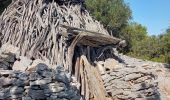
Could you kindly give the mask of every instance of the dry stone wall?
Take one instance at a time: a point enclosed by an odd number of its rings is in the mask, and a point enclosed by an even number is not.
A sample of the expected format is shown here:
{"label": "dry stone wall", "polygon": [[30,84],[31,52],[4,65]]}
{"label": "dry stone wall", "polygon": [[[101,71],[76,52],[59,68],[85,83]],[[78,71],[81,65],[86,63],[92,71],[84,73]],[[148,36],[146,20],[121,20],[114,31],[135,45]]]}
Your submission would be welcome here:
{"label": "dry stone wall", "polygon": [[[75,86],[70,85],[71,81],[69,77],[67,77],[67,73],[64,70],[62,66],[58,66],[54,69],[51,68],[44,62],[40,60],[31,60],[21,56],[17,58],[15,54],[11,53],[7,53],[1,52],[0,57],[0,99],[5,100],[55,100],[81,100],[81,95],[80,97],[79,92]],[[4,51],[8,51],[7,49]]]}
{"label": "dry stone wall", "polygon": [[99,61],[98,64],[100,66],[100,70],[102,65],[103,69],[103,70],[100,71],[107,94],[109,96],[116,100],[168,100],[170,99],[169,90],[170,85],[168,84],[170,81],[169,82],[170,77],[169,70],[169,66],[166,64],[157,63],[138,59],[119,54],[115,54],[115,55],[117,59],[109,58],[104,61]]}

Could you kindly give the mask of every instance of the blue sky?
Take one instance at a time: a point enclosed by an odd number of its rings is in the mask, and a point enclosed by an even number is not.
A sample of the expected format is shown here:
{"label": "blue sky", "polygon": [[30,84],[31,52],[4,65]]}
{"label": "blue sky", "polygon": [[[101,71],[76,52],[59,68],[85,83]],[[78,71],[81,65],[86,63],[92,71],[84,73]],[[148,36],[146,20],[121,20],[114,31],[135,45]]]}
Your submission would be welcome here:
{"label": "blue sky", "polygon": [[134,21],[141,24],[146,27],[149,35],[157,35],[163,33],[166,29],[167,28],[170,26],[170,0],[125,0],[126,3],[128,3],[132,11],[132,16]]}

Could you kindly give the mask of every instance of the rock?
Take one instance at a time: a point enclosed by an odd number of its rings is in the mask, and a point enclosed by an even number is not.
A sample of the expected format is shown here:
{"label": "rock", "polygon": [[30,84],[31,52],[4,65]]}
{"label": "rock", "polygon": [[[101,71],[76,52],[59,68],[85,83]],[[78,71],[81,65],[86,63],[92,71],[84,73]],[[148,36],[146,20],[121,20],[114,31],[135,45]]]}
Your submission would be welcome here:
{"label": "rock", "polygon": [[24,73],[20,73],[17,77],[22,80],[24,80],[24,81],[28,79],[28,74]]}
{"label": "rock", "polygon": [[32,62],[32,60],[31,60],[26,57],[20,56],[20,61],[15,61],[13,66],[12,69],[15,70],[25,71],[26,70],[29,65],[30,67],[30,65]]}
{"label": "rock", "polygon": [[40,100],[44,99],[42,100],[46,99],[46,95],[45,97],[44,92],[43,90],[35,90],[31,89],[28,91],[28,95],[33,99],[37,99],[39,100],[42,99]]}
{"label": "rock", "polygon": [[12,79],[7,78],[3,77],[1,77],[0,80],[0,86],[5,86],[12,85],[15,81],[16,80],[12,78]]}
{"label": "rock", "polygon": [[15,100],[21,100],[21,99],[23,95],[21,94],[11,94],[10,97],[10,99]]}
{"label": "rock", "polygon": [[11,94],[22,94],[22,93],[24,90],[24,88],[15,86],[11,88],[10,91]]}
{"label": "rock", "polygon": [[30,97],[22,97],[22,100],[32,100],[32,98]]}
{"label": "rock", "polygon": [[69,82],[69,79],[68,78],[63,70],[63,67],[58,66],[56,69],[56,73],[55,78],[57,81],[62,82],[66,84],[70,83]]}
{"label": "rock", "polygon": [[24,86],[25,84],[25,82],[23,80],[17,79],[13,82],[13,85],[18,86]]}
{"label": "rock", "polygon": [[46,77],[44,78],[49,78],[53,77],[53,73],[49,71],[45,70],[46,71],[42,71],[41,76]]}
{"label": "rock", "polygon": [[9,70],[0,70],[0,75],[4,76],[15,75],[15,71]]}
{"label": "rock", "polygon": [[108,85],[105,89],[106,89],[106,91],[113,89],[112,88],[111,84],[110,86]]}
{"label": "rock", "polygon": [[4,61],[11,63],[15,62],[16,55],[12,53],[4,53],[6,54],[1,54],[1,57],[3,58],[3,62]]}
{"label": "rock", "polygon": [[47,84],[51,82],[51,79],[40,79],[42,80],[38,80],[31,82],[30,81],[30,86],[35,85],[42,85]]}
{"label": "rock", "polygon": [[4,61],[2,61],[4,62],[0,61],[0,69],[3,70],[9,70],[10,68],[9,67],[9,63]]}
{"label": "rock", "polygon": [[43,63],[40,63],[36,65],[36,69],[35,69],[37,73],[38,71],[38,73],[42,71],[48,70],[48,66],[47,65]]}
{"label": "rock", "polygon": [[54,95],[52,95],[46,100],[58,100],[58,96]]}
{"label": "rock", "polygon": [[4,98],[5,93],[1,92],[0,93],[0,99],[3,100]]}
{"label": "rock", "polygon": [[12,45],[8,43],[5,44],[4,43],[0,49],[0,54],[5,53],[11,53],[17,55],[15,56],[19,56],[20,53],[19,48]]}
{"label": "rock", "polygon": [[105,80],[109,77],[111,76],[107,74],[105,74],[101,76],[103,80]]}
{"label": "rock", "polygon": [[39,80],[43,78],[37,73],[35,72],[31,73],[29,76],[29,80],[32,81]]}
{"label": "rock", "polygon": [[48,61],[43,61],[39,59],[37,59],[33,61],[32,65],[27,68],[27,71],[31,72],[36,70],[37,65],[40,64],[44,64],[49,66],[47,67],[51,66]]}
{"label": "rock", "polygon": [[64,84],[60,84],[57,82],[53,83],[51,83],[48,85],[48,89],[52,92],[60,92],[66,89],[65,85]]}
{"label": "rock", "polygon": [[24,92],[28,92],[30,89],[37,90],[41,90],[40,86],[36,85],[31,85],[33,86],[26,86],[23,88],[27,90]]}
{"label": "rock", "polygon": [[123,90],[119,89],[121,90],[116,90],[109,93],[111,96],[115,96],[116,95],[124,93],[123,92]]}
{"label": "rock", "polygon": [[142,74],[138,73],[140,74],[133,73],[125,76],[125,81],[134,80],[138,79],[138,78],[142,77]]}
{"label": "rock", "polygon": [[112,70],[120,68],[121,66],[120,67],[118,61],[114,60],[116,59],[106,59],[104,63],[104,66],[106,70]]}

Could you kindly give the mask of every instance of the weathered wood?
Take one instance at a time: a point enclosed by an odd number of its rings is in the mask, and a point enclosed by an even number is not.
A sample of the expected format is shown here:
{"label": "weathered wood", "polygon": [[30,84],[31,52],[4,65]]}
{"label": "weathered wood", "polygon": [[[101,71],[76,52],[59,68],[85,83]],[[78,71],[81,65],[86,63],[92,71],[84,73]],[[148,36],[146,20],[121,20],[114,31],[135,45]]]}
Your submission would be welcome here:
{"label": "weathered wood", "polygon": [[111,36],[107,34],[97,33],[99,32],[93,32],[88,30],[77,28],[64,25],[60,25],[63,27],[67,28],[69,33],[71,33],[77,35],[78,35],[78,34],[83,36],[83,37],[79,42],[79,44],[85,45],[89,46],[96,47],[103,45],[110,45],[108,44],[118,45],[122,40]]}
{"label": "weathered wood", "polygon": [[91,85],[93,96],[94,94],[94,99],[99,100],[106,100],[106,97],[105,92],[102,88],[102,84],[101,86],[100,82],[97,77],[95,73],[93,67],[95,66],[90,65],[86,57],[87,56],[82,55],[81,57],[83,60],[85,68],[85,72],[86,71],[89,83]]}

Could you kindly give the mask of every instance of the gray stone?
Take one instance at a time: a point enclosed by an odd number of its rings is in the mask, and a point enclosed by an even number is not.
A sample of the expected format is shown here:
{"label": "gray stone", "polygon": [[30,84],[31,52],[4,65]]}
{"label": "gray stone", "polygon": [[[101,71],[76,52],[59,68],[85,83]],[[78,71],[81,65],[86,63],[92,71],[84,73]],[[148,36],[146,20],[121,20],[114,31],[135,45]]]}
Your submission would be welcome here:
{"label": "gray stone", "polygon": [[[0,56],[3,56],[4,59],[3,60],[7,62],[12,63],[15,62],[15,54],[12,53],[6,53]],[[4,56],[3,55],[4,55]]]}
{"label": "gray stone", "polygon": [[44,90],[35,90],[31,89],[28,91],[28,95],[33,99],[38,99],[38,100],[42,99],[46,99],[46,97],[43,91]]}
{"label": "gray stone", "polygon": [[82,97],[74,94],[73,98],[69,99],[72,100],[84,100],[81,98]]}
{"label": "gray stone", "polygon": [[0,86],[5,86],[12,85],[14,83],[15,79],[14,78],[10,79],[9,78],[1,77],[0,80]]}
{"label": "gray stone", "polygon": [[106,88],[106,92],[107,91],[112,89],[112,86],[107,86]]}
{"label": "gray stone", "polygon": [[34,72],[30,74],[29,79],[31,81],[39,80],[43,78],[37,73]]}
{"label": "gray stone", "polygon": [[55,78],[57,81],[62,82],[66,84],[68,84],[70,82],[68,78],[63,70],[63,67],[58,66],[56,69],[56,73]]}
{"label": "gray stone", "polygon": [[42,72],[42,76],[46,78],[51,78],[53,75],[53,73],[49,71],[46,70]]}
{"label": "gray stone", "polygon": [[22,97],[22,100],[32,100],[32,98],[30,97]]}
{"label": "gray stone", "polygon": [[31,60],[26,57],[20,56],[20,61],[15,61],[13,66],[13,70],[18,70],[25,71],[26,70],[29,65],[30,67],[30,65],[32,62],[32,60]]}
{"label": "gray stone", "polygon": [[19,55],[20,53],[19,48],[14,46],[9,43],[4,43],[6,44],[3,44],[0,50],[0,54],[5,53],[12,53],[16,55]]}
{"label": "gray stone", "polygon": [[22,93],[24,90],[24,88],[15,86],[11,88],[10,91],[11,94],[22,94]]}
{"label": "gray stone", "polygon": [[5,93],[1,92],[0,93],[0,98],[1,100],[5,98],[4,97]]}
{"label": "gray stone", "polygon": [[43,71],[48,69],[48,66],[47,65],[43,63],[40,63],[36,65],[36,71],[39,72]]}
{"label": "gray stone", "polygon": [[104,81],[106,79],[111,76],[107,74],[105,74],[101,76]]}
{"label": "gray stone", "polygon": [[53,83],[51,83],[48,85],[48,89],[49,88],[51,92],[57,92],[64,91],[66,88],[64,84],[61,84],[57,82]]}
{"label": "gray stone", "polygon": [[74,90],[71,89],[65,92],[69,95],[65,98],[70,99],[76,98],[74,99],[76,100],[77,96],[78,97]]}
{"label": "gray stone", "polygon": [[123,90],[119,89],[120,90],[115,90],[110,93],[112,97],[113,96],[118,95],[118,94],[122,94],[123,92]]}
{"label": "gray stone", "polygon": [[51,79],[40,79],[42,80],[38,80],[31,82],[30,81],[30,86],[35,85],[42,85],[47,84],[51,82]]}
{"label": "gray stone", "polygon": [[8,70],[10,65],[9,64],[9,63],[4,61],[0,61],[0,66],[1,70]]}
{"label": "gray stone", "polygon": [[0,70],[0,75],[5,76],[12,75],[16,76],[18,72],[11,70]]}
{"label": "gray stone", "polygon": [[10,99],[15,100],[21,100],[21,99],[23,95],[21,94],[11,94],[10,97]]}
{"label": "gray stone", "polygon": [[30,86],[26,86],[23,88],[27,90],[24,90],[28,92],[30,89],[36,90],[40,90],[40,87],[37,85],[34,85]]}
{"label": "gray stone", "polygon": [[58,100],[58,96],[54,95],[52,95],[46,100]]}
{"label": "gray stone", "polygon": [[126,80],[124,81],[134,80],[139,78],[142,77],[142,74],[138,73],[139,74],[135,73],[131,73],[133,74],[126,75],[124,79]]}
{"label": "gray stone", "polygon": [[25,85],[25,81],[18,79],[16,79],[13,83],[13,85],[18,86],[24,86]]}
{"label": "gray stone", "polygon": [[69,96],[70,95],[65,92],[59,92],[58,95],[59,98],[68,98]]}
{"label": "gray stone", "polygon": [[108,78],[104,80],[104,83],[107,83],[111,81],[112,80],[114,80],[114,77],[109,76]]}
{"label": "gray stone", "polygon": [[19,79],[24,80],[24,81],[28,79],[28,75],[25,73],[20,73],[18,76]]}
{"label": "gray stone", "polygon": [[113,79],[112,84],[113,82],[112,87],[115,87],[121,89],[127,89],[131,88],[131,86],[128,82],[118,79],[115,80],[114,81]]}
{"label": "gray stone", "polygon": [[[28,67],[27,70],[28,71],[30,72],[38,70],[39,71],[44,70],[42,69],[41,68],[43,68],[43,66],[46,65],[47,68],[52,66],[49,64],[49,60],[47,59],[44,61],[39,59],[35,59],[31,65],[31,66]],[[42,66],[41,67],[40,69],[38,67],[38,69],[36,68],[38,64],[39,67],[39,63],[41,65],[44,65]]]}

